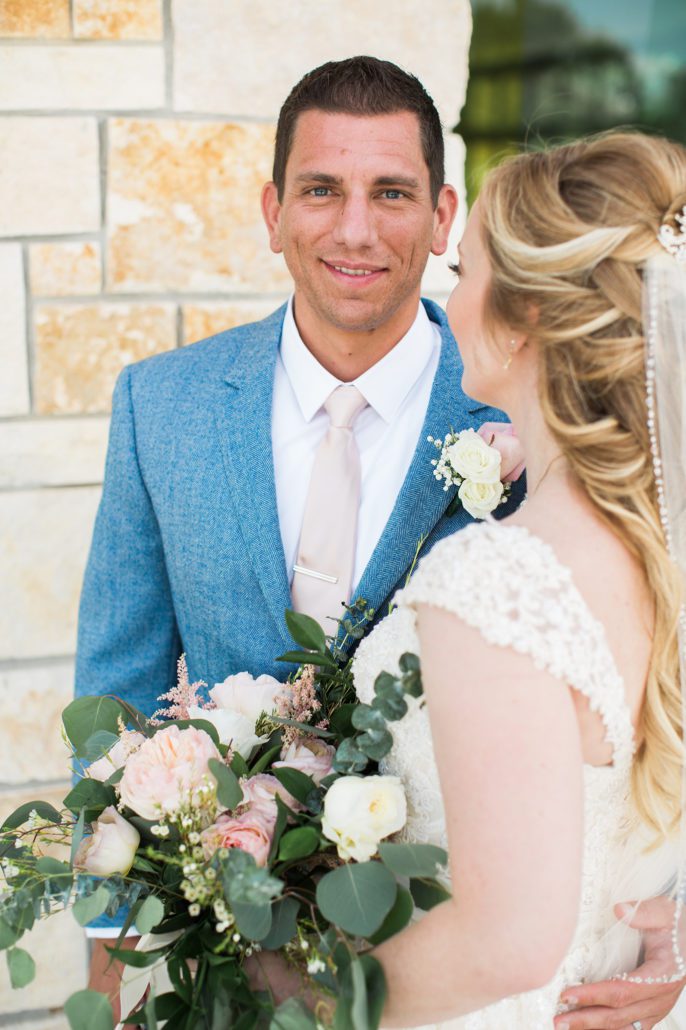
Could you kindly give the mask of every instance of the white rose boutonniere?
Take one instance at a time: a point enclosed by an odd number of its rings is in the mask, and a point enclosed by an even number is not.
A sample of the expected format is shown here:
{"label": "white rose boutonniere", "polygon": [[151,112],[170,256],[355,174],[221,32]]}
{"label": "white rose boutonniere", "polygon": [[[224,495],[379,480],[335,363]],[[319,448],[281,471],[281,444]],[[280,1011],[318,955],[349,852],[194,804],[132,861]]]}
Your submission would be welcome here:
{"label": "white rose boutonniere", "polygon": [[474,519],[484,519],[500,504],[506,502],[511,489],[510,484],[501,482],[501,454],[496,448],[491,446],[473,429],[467,429],[457,433],[450,431],[443,440],[428,437],[428,441],[432,443],[440,453],[438,458],[432,460],[435,479],[444,481],[444,492],[455,484],[459,491],[446,512],[451,515],[461,504]]}

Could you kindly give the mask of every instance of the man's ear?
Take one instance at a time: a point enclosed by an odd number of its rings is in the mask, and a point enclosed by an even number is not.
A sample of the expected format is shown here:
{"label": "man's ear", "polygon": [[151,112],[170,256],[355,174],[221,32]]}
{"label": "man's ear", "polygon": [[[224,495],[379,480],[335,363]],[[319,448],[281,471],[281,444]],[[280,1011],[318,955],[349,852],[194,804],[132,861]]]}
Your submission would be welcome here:
{"label": "man's ear", "polygon": [[435,255],[442,255],[447,251],[450,231],[456,215],[458,206],[458,193],[452,185],[445,184],[441,189],[434,215],[434,220],[431,253]]}
{"label": "man's ear", "polygon": [[275,183],[271,181],[264,185],[261,196],[261,207],[263,216],[269,235],[270,250],[275,253],[282,253],[280,226],[281,205],[278,198],[278,191]]}

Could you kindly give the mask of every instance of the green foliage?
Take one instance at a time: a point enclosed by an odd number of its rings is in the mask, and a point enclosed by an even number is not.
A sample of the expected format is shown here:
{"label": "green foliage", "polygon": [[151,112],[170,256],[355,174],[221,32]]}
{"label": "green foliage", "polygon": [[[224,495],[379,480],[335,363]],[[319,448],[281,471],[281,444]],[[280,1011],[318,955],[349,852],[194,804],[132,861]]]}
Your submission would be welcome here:
{"label": "green foliage", "polygon": [[430,844],[396,843],[381,842],[379,846],[379,855],[384,864],[398,877],[411,877],[430,878],[436,875],[438,866],[445,865],[448,860],[447,852],[441,848]]}
{"label": "green foliage", "polygon": [[414,902],[409,890],[403,887],[398,887],[398,892],[394,905],[377,932],[369,938],[370,942],[376,946],[405,928],[409,923],[414,910]]}
{"label": "green foliage", "polygon": [[278,950],[291,940],[296,933],[297,919],[301,903],[296,899],[291,897],[282,897],[272,904],[272,919],[269,933],[261,941],[262,948],[268,950]]}
{"label": "green foliage", "polygon": [[169,952],[169,947],[166,947],[151,951],[138,951],[129,949],[113,947],[106,945],[106,949],[111,956],[126,965],[141,969],[151,966],[163,959]]}
{"label": "green foliage", "polygon": [[100,884],[92,894],[81,897],[76,900],[73,906],[73,914],[79,925],[84,926],[104,913],[108,906],[110,898],[110,893],[108,889],[104,884]]}
{"label": "green foliage", "polygon": [[286,609],[285,618],[288,629],[294,641],[307,651],[326,653],[327,649],[327,640],[325,632],[314,619],[307,615]]}
{"label": "green foliage", "polygon": [[88,742],[97,732],[105,732],[116,737],[118,733],[119,720],[128,721],[128,713],[125,707],[115,698],[103,696],[87,696],[74,699],[64,710],[62,717],[65,732],[77,757],[87,760]]}
{"label": "green foliage", "polygon": [[220,868],[225,892],[232,907],[236,904],[259,905],[269,904],[272,900],[280,895],[283,888],[282,882],[270,874],[267,868],[257,866],[252,855],[238,848],[229,849],[227,856],[220,860]]}
{"label": "green foliage", "polygon": [[117,798],[114,789],[96,780],[84,776],[67,795],[64,800],[65,806],[74,813],[79,813],[81,809],[85,809],[85,822],[92,822],[99,816],[106,807],[117,804]]}
{"label": "green foliage", "polygon": [[238,931],[246,938],[256,941],[262,941],[270,932],[272,925],[272,908],[270,904],[263,904],[232,902],[232,910]]}
{"label": "green foliage", "polygon": [[91,990],[83,990],[71,995],[64,1007],[65,1014],[68,1018],[71,1030],[113,1030],[114,1020],[111,1006],[104,994]]}
{"label": "green foliage", "polygon": [[15,989],[23,988],[34,980],[36,969],[34,961],[29,954],[23,948],[13,947],[7,951],[7,961],[11,985]]}
{"label": "green foliage", "polygon": [[21,935],[2,918],[0,918],[0,950],[4,950],[13,946]]}
{"label": "green foliage", "polygon": [[317,1024],[313,1015],[299,999],[290,998],[281,1004],[275,1012],[269,1025],[269,1030],[307,1030],[316,1028]]}
{"label": "green foliage", "polygon": [[61,821],[60,813],[51,805],[42,801],[32,801],[23,804],[19,807],[6,818],[2,826],[2,831],[15,829],[23,825],[27,820],[33,811],[41,818],[58,825]]}
{"label": "green foliage", "polygon": [[200,718],[192,719],[178,719],[168,720],[153,728],[153,735],[158,732],[171,726],[175,726],[180,730],[192,727],[203,731],[209,735],[215,744],[219,747],[220,743],[219,735],[215,726],[207,720]]}
{"label": "green foliage", "polygon": [[98,730],[89,737],[83,745],[79,757],[88,762],[95,761],[104,756],[119,739],[118,733],[112,733],[106,730]]}
{"label": "green foliage", "polygon": [[85,810],[82,809],[72,831],[72,839],[70,851],[70,864],[73,866],[78,850],[83,838],[85,825]]}
{"label": "green foliage", "polygon": [[217,782],[217,797],[221,805],[231,810],[238,806],[243,798],[243,792],[236,775],[231,768],[224,763],[216,759],[210,759],[208,764],[210,771]]}
{"label": "green foliage", "polygon": [[357,936],[368,937],[379,929],[395,903],[397,892],[397,885],[393,876],[380,862],[348,863],[326,874],[318,883],[316,893],[317,902],[325,918],[348,933]]}
{"label": "green foliage", "polygon": [[135,918],[135,925],[137,930],[142,934],[148,933],[162,921],[165,911],[163,902],[156,896],[151,894],[144,899],[138,912]]}
{"label": "green foliage", "polygon": [[357,737],[349,737],[342,741],[337,750],[334,760],[333,766],[336,771],[344,775],[350,775],[361,772],[365,769],[368,763],[367,755],[357,746]]}
{"label": "green foliage", "polygon": [[451,897],[450,892],[435,880],[412,878],[410,881],[410,891],[417,908],[427,911],[447,900]]}
{"label": "green foliage", "polygon": [[309,797],[317,788],[312,778],[297,769],[286,767],[274,768],[271,771],[288,793],[305,805]]}
{"label": "green foliage", "polygon": [[286,862],[306,857],[317,851],[320,843],[320,834],[318,830],[310,826],[296,827],[284,835],[281,839],[278,855],[278,860]]}
{"label": "green foliage", "polygon": [[339,978],[340,998],[335,1011],[334,1030],[377,1030],[386,996],[385,978],[380,963],[370,955],[351,956],[351,960],[342,970]]}

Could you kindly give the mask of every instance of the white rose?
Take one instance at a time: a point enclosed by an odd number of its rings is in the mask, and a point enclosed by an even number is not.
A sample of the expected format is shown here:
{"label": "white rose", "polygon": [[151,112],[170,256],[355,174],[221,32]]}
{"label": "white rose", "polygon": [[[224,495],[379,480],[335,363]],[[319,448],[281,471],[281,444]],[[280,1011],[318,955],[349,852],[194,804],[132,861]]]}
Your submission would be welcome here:
{"label": "white rose", "polygon": [[400,778],[393,776],[373,776],[367,777],[345,776],[335,781],[329,789],[325,797],[322,821],[322,830],[325,836],[336,844],[339,856],[344,860],[366,861],[373,856],[383,838],[402,829],[406,820],[406,798]]}
{"label": "white rose", "polygon": [[458,491],[459,498],[466,511],[476,519],[483,519],[497,507],[503,494],[504,489],[503,484],[499,481],[491,483],[481,483],[465,480],[461,485]]}
{"label": "white rose", "polygon": [[267,741],[268,737],[255,735],[255,721],[238,712],[222,708],[209,710],[192,705],[188,710],[190,719],[202,719],[212,724],[216,729],[221,743],[232,747],[233,751],[238,753],[247,761],[255,747]]}
{"label": "white rose", "polygon": [[92,835],[83,839],[75,857],[74,866],[96,876],[104,877],[119,873],[125,876],[130,869],[140,842],[140,836],[136,828],[119,814],[114,806],[107,806],[95,822]]}
{"label": "white rose", "polygon": [[473,430],[469,429],[461,432],[457,441],[446,449],[446,454],[453,469],[463,478],[478,483],[495,483],[500,481],[501,455],[496,449],[491,447]]}
{"label": "white rose", "polygon": [[228,709],[243,714],[255,724],[262,712],[270,714],[276,709],[278,697],[289,689],[282,683],[269,675],[262,675],[254,679],[247,671],[228,677],[221,683],[215,685],[208,693],[219,709]]}
{"label": "white rose", "polygon": [[106,781],[118,769],[124,766],[128,757],[134,749],[145,741],[146,737],[141,732],[128,732],[126,742],[120,738],[101,758],[91,763],[85,771],[87,776],[102,782]]}

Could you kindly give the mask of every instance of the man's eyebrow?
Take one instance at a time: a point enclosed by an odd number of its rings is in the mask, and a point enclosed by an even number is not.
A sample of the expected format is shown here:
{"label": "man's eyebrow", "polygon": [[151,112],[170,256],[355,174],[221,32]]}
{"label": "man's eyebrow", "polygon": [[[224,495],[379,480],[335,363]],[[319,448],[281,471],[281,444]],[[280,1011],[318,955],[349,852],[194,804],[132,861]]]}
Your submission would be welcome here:
{"label": "man's eyebrow", "polygon": [[419,181],[411,177],[401,176],[383,176],[377,178],[374,184],[377,186],[383,186],[387,187],[402,186],[412,189],[419,189]]}
{"label": "man's eyebrow", "polygon": [[325,185],[341,185],[342,179],[327,173],[319,172],[314,170],[303,172],[297,175],[295,181],[299,183],[302,182],[316,182]]}

